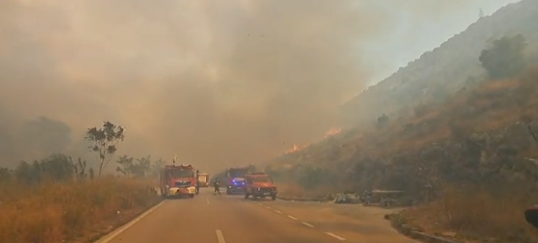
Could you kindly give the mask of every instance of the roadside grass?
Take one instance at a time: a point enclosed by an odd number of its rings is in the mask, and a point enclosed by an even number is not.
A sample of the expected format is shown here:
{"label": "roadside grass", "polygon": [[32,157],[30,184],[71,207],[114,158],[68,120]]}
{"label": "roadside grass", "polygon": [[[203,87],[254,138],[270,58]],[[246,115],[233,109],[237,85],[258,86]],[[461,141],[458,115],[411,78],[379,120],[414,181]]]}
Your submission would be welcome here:
{"label": "roadside grass", "polygon": [[530,243],[538,242],[538,231],[526,222],[523,215],[524,210],[538,201],[536,193],[531,191],[528,184],[518,184],[513,183],[491,188],[469,186],[457,188],[453,187],[447,188],[442,199],[429,204],[408,209],[401,213],[406,223],[413,228],[438,235],[453,235],[462,242],[499,242]]}
{"label": "roadside grass", "polygon": [[150,181],[109,177],[92,180],[77,180],[70,182],[47,181],[37,185],[29,185],[13,182],[0,183],[0,242],[10,242],[14,243],[21,242],[43,243],[74,242],[87,242],[104,231],[109,230],[126,221],[131,216],[139,213],[157,203],[160,199],[155,192]]}

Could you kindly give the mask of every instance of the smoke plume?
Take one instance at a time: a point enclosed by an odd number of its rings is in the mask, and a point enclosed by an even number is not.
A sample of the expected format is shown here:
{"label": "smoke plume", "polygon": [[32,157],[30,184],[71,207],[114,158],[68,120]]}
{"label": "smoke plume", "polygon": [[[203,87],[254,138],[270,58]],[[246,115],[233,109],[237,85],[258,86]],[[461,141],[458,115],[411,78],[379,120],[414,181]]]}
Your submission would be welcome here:
{"label": "smoke plume", "polygon": [[[86,128],[99,125],[105,120],[125,126],[127,136],[118,153],[127,153],[137,156],[151,154],[155,157],[171,158],[177,152],[179,160],[206,167],[250,163],[272,156],[292,147],[294,143],[304,143],[323,136],[324,132],[338,123],[334,113],[338,105],[358,92],[370,78],[370,63],[363,61],[361,42],[378,39],[389,33],[396,20],[388,18],[391,8],[368,1],[255,1],[239,0],[235,1],[61,0],[2,0],[0,4],[0,145],[6,158],[10,150],[25,154],[24,143],[11,142],[25,122],[41,116],[69,125],[74,144],[81,139]],[[65,136],[60,136],[59,142],[52,137],[50,142],[65,143]]]}

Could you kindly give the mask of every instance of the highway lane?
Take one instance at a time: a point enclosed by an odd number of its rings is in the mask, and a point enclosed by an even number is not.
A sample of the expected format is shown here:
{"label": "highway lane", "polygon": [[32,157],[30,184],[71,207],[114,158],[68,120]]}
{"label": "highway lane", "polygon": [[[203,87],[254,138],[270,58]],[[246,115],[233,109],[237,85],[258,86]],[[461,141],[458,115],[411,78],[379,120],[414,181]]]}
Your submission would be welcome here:
{"label": "highway lane", "polygon": [[385,209],[377,207],[365,207],[361,205],[324,203],[276,201],[271,203],[262,203],[264,207],[271,207],[272,210],[277,211],[283,214],[291,214],[312,225],[316,228],[324,232],[331,232],[344,238],[349,242],[386,243],[386,242],[397,243],[418,243],[418,241],[403,236],[390,226],[390,222],[382,218],[388,213],[398,211],[398,209]]}
{"label": "highway lane", "polygon": [[[192,199],[173,199],[165,201],[141,218],[135,220],[127,226],[104,237],[97,243],[178,243],[183,242],[206,243],[300,243],[304,242],[321,243],[350,242],[365,242],[361,234],[350,234],[349,229],[358,225],[351,220],[346,218],[334,218],[324,223],[323,218],[331,212],[324,212],[320,214],[315,207],[310,214],[304,210],[312,205],[305,207],[298,203],[265,200],[261,201],[245,200],[242,196],[212,195],[211,189],[202,189],[200,195]],[[397,239],[397,232],[393,238],[380,235],[380,239]],[[414,242],[412,241],[394,241],[389,242],[401,243]],[[347,230],[341,230],[342,226]],[[378,241],[367,241],[374,243]]]}

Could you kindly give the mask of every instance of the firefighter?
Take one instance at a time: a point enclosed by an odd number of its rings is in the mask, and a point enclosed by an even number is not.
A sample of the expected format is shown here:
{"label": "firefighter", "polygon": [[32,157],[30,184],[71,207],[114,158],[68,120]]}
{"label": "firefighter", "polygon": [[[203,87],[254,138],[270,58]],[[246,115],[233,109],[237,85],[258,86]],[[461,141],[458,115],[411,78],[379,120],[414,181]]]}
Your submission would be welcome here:
{"label": "firefighter", "polygon": [[214,183],[214,194],[215,196],[218,192],[219,195],[221,195],[220,188],[220,183],[218,178],[215,178]]}
{"label": "firefighter", "polygon": [[199,194],[199,190],[200,184],[198,175],[199,171],[197,169],[196,171],[196,179],[195,194],[197,195]]}

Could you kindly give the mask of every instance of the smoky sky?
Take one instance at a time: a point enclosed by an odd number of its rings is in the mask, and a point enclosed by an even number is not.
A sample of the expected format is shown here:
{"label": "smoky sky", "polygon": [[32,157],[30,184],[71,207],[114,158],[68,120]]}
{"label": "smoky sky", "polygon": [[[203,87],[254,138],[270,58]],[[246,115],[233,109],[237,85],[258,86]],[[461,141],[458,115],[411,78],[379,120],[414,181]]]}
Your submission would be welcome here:
{"label": "smoky sky", "polygon": [[[365,62],[363,42],[380,39],[392,31],[398,20],[389,17],[394,8],[386,6],[400,1],[383,1],[384,5],[370,1],[309,1],[305,0],[283,1],[231,1],[65,0],[2,0],[0,4],[0,138],[0,144],[14,146],[9,139],[16,135],[13,131],[27,120],[42,116],[69,124],[73,142],[82,139],[85,128],[99,125],[105,120],[125,126],[127,137],[117,153],[170,158],[176,153],[181,161],[195,163],[203,167],[252,163],[277,154],[298,144],[322,137],[325,131],[338,124],[336,108],[361,90],[371,77],[372,56]],[[397,8],[420,12],[424,6],[417,3]],[[454,6],[464,6],[463,1],[454,1]],[[25,151],[23,145],[17,145],[19,150]]]}

